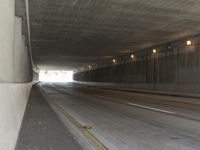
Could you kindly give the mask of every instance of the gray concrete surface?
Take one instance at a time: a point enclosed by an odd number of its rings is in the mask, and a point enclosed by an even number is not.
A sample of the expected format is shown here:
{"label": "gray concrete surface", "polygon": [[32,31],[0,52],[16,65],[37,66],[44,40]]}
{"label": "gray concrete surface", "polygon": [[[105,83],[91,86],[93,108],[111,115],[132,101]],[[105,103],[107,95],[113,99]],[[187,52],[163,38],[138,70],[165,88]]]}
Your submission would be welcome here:
{"label": "gray concrete surface", "polygon": [[15,0],[2,0],[0,3],[0,18],[1,22],[0,35],[0,49],[1,53],[0,58],[1,61],[0,66],[0,72],[1,70],[0,77],[0,82],[12,81],[14,76],[13,74],[14,72],[13,67],[13,63],[14,59],[13,59],[14,41],[14,22],[15,24],[14,17],[14,6]]}
{"label": "gray concrete surface", "polygon": [[0,6],[0,18],[1,22],[0,23],[1,27],[0,32],[0,49],[1,53],[0,58],[1,61],[0,66],[0,82],[19,82],[17,83],[24,82],[30,82],[32,79],[31,72],[32,74],[29,56],[29,54],[26,48],[25,37],[23,39],[22,24],[22,18],[20,17],[16,17],[15,14],[15,0],[2,0]]}
{"label": "gray concrete surface", "polygon": [[13,83],[0,83],[0,122],[1,120],[0,127],[0,149],[3,150],[13,150],[15,146],[20,128],[22,120],[26,106],[28,98],[29,98],[29,94],[32,84],[33,83],[17,83],[19,84]]}
{"label": "gray concrete surface", "polygon": [[[200,107],[198,104],[192,104],[190,99],[186,99],[174,97],[160,96],[151,96],[144,94],[139,94],[127,92],[113,91],[90,88],[85,86],[65,84],[40,84],[41,88],[48,94],[52,100],[62,107],[82,124],[89,124],[93,127],[89,131],[94,135],[107,147],[111,150],[185,150],[199,150],[200,146],[200,120],[199,122],[200,115],[199,111]],[[190,104],[185,104],[184,101],[190,102]],[[126,103],[116,102],[121,101]]]}
{"label": "gray concrete surface", "polygon": [[80,70],[74,74],[74,80],[91,84],[104,86],[108,85],[114,88],[118,87],[121,88],[125,88],[147,90],[167,91],[176,92],[193,92],[200,93],[200,65],[199,61],[200,57],[200,50],[198,45],[200,44],[200,37],[199,36],[195,37],[192,37],[191,40],[194,44],[191,46],[186,46],[186,40],[163,44],[155,48],[159,51],[155,54],[152,54],[152,48],[147,49],[133,52],[135,56],[134,60],[130,59],[130,55],[123,55],[116,58],[117,63],[113,64],[111,60],[105,65],[95,65],[89,70],[87,66],[84,70]]}
{"label": "gray concrete surface", "polygon": [[0,116],[0,122],[1,120],[0,129],[0,150],[13,150],[16,144],[16,142],[21,125],[22,120],[27,102],[32,84],[32,74],[30,62],[28,53],[26,47],[25,39],[23,35],[22,28],[22,19],[15,16],[15,0],[1,0],[0,3],[0,53],[1,51],[0,58],[0,111],[1,109]]}
{"label": "gray concrete surface", "polygon": [[15,150],[80,150],[82,149],[74,138],[69,132],[67,128],[65,126],[58,118],[46,101],[42,96],[36,87],[35,85],[32,89],[27,107],[19,135],[18,141]]}
{"label": "gray concrete surface", "polygon": [[15,27],[14,48],[13,53],[14,55],[12,59],[14,60],[13,67],[14,72],[13,73],[14,77],[13,78],[13,82],[19,82],[17,83],[24,82],[28,82],[32,81],[32,68],[30,60],[29,52],[26,45],[25,41],[25,37],[22,32],[22,18],[20,17],[16,17],[15,15]]}
{"label": "gray concrete surface", "polygon": [[151,46],[177,39],[199,33],[200,29],[198,25],[200,23],[199,18],[200,1],[194,0],[174,0],[170,1],[152,0],[99,0],[68,0],[56,0],[52,1],[46,0],[29,0],[31,24],[33,53],[35,61],[40,68],[66,68],[71,69],[84,66],[92,62],[96,62],[102,59],[111,58],[120,53],[129,52],[133,50]]}

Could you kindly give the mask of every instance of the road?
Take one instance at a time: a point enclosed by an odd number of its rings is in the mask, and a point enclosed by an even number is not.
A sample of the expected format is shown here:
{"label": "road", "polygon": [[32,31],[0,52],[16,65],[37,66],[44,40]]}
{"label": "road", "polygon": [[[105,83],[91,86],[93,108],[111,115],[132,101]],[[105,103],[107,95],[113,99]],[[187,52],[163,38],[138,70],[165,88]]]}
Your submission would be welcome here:
{"label": "road", "polygon": [[72,116],[82,125],[89,125],[92,127],[89,131],[110,150],[200,150],[200,99],[195,99],[183,98],[168,96],[151,95],[147,94],[129,92],[114,90],[103,89],[72,84],[41,83],[40,86],[43,91],[57,104],[61,106],[67,112]]}

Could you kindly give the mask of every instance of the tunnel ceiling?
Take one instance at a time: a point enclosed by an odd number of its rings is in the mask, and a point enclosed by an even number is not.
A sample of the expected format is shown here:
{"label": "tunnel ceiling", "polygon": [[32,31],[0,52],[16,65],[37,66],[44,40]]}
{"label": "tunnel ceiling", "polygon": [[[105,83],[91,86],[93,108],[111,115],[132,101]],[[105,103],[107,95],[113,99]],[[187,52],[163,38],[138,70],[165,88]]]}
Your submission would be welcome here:
{"label": "tunnel ceiling", "polygon": [[41,68],[55,68],[59,66],[62,68],[72,69],[88,63],[94,62],[101,59],[112,57],[121,53],[127,52],[131,50],[143,48],[180,38],[200,32],[200,0],[115,0],[29,0],[32,50],[35,63]]}

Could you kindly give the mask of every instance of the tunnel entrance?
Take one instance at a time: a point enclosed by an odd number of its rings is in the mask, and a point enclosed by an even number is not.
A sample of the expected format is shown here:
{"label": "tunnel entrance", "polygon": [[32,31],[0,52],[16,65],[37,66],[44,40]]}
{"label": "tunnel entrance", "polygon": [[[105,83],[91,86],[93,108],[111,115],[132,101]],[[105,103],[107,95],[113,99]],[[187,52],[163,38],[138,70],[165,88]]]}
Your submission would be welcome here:
{"label": "tunnel entrance", "polygon": [[39,81],[46,82],[72,82],[73,80],[73,71],[57,70],[40,70],[39,75]]}

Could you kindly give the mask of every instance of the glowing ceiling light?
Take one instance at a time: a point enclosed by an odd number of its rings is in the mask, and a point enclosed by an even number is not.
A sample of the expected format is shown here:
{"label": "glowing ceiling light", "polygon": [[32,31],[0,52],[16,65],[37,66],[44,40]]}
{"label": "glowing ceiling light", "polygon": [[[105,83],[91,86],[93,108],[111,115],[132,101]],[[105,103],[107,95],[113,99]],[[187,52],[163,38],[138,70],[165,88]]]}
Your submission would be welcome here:
{"label": "glowing ceiling light", "polygon": [[153,52],[154,54],[158,52],[157,51],[156,49],[153,49]]}
{"label": "glowing ceiling light", "polygon": [[88,66],[90,70],[91,68],[90,64],[89,66]]}
{"label": "glowing ceiling light", "polygon": [[187,46],[191,46],[192,44],[191,40],[187,40],[186,44],[187,42]]}
{"label": "glowing ceiling light", "polygon": [[135,55],[131,54],[131,58],[134,58],[134,56]]}
{"label": "glowing ceiling light", "polygon": [[116,63],[116,60],[115,59],[111,60],[114,62],[112,63]]}

